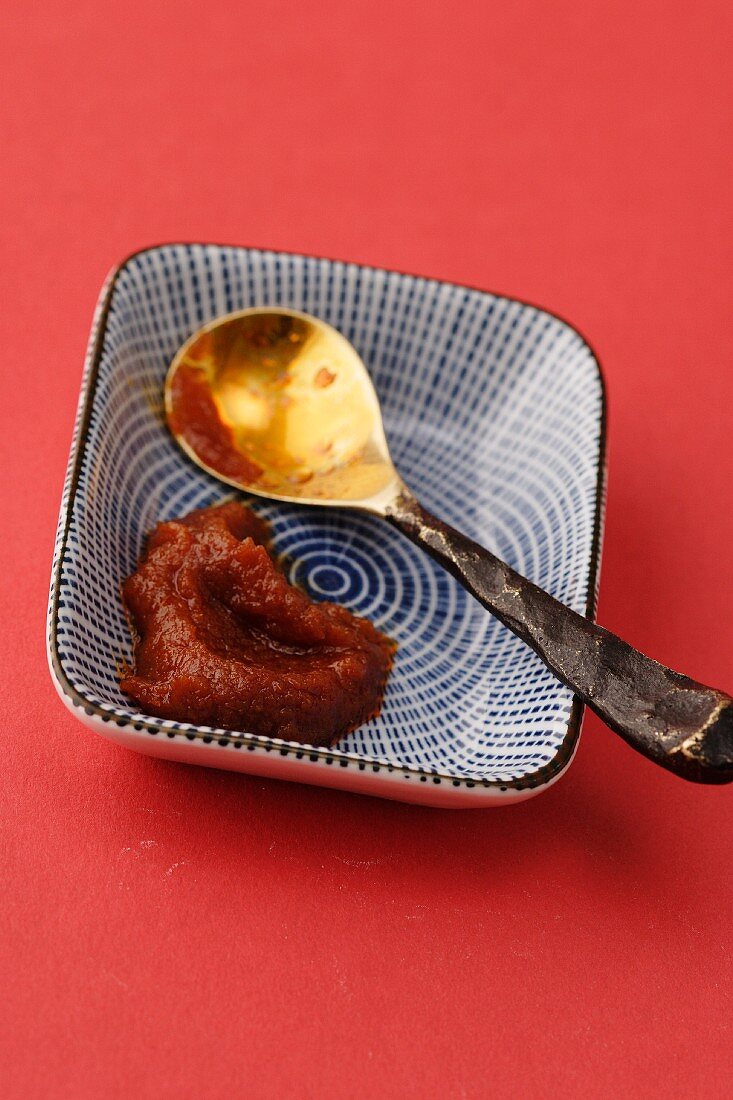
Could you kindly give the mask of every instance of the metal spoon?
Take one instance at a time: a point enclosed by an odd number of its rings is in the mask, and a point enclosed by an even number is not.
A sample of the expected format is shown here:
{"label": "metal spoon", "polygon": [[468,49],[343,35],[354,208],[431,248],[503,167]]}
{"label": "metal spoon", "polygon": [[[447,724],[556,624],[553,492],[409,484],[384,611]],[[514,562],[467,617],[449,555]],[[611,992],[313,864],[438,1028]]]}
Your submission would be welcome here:
{"label": "metal spoon", "polygon": [[427,512],[402,481],[390,458],[376,394],[363,362],[346,338],[322,320],[289,309],[265,307],[245,310],[217,319],[193,334],[175,356],[165,382],[166,415],[175,439],[197,464],[225,482],[262,497],[319,506],[356,508],[383,517],[450,571],[480,603],[534,650],[551,671],[636,750],[685,779],[706,783],[733,782],[733,698],[667,669],[561,603],[472,540]]}

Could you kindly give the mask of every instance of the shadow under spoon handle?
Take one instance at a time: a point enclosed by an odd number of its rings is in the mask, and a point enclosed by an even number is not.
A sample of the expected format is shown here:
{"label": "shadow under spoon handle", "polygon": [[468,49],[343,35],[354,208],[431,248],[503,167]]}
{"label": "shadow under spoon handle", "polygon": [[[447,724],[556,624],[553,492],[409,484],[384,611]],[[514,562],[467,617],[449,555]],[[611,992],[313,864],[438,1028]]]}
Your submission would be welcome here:
{"label": "shadow under spoon handle", "polygon": [[568,608],[477,543],[423,509],[419,502],[406,490],[386,508],[386,519],[451,572],[480,603],[535,651],[550,670],[638,752],[685,779],[702,783],[724,783],[733,781],[733,699],[724,692],[709,688],[657,663],[606,630]]}

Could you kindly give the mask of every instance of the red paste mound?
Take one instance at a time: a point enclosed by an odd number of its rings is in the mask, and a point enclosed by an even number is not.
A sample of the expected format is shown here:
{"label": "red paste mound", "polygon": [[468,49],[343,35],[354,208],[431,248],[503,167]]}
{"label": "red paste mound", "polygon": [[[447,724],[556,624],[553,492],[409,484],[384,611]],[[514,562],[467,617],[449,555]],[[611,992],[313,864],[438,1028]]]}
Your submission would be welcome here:
{"label": "red paste mound", "polygon": [[291,585],[267,552],[268,526],[242,503],[232,502],[190,513],[182,519],[159,524],[153,532],[136,572],[123,583],[122,596],[135,632],[135,670],[121,679],[121,687],[146,713],[178,721],[242,731],[325,746],[379,713],[395,645],[369,622],[336,605],[311,601],[306,594]]}

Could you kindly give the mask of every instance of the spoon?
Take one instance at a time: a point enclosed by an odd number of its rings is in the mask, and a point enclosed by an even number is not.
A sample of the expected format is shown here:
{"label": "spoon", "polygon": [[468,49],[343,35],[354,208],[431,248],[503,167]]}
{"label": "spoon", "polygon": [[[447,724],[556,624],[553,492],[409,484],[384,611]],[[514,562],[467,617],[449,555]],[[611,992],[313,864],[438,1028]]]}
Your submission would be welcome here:
{"label": "spoon", "polygon": [[343,335],[320,319],[289,309],[263,306],[220,317],[194,333],[174,356],[165,383],[165,407],[170,430],[185,452],[202,468],[227,483],[261,497],[324,507],[350,507],[383,517],[452,573],[483,606],[535,651],[548,668],[635,750],[685,779],[703,783],[733,782],[733,698],[660,665],[605,629],[567,607],[472,540],[425,510],[400,478],[389,456],[378,400],[364,363]]}

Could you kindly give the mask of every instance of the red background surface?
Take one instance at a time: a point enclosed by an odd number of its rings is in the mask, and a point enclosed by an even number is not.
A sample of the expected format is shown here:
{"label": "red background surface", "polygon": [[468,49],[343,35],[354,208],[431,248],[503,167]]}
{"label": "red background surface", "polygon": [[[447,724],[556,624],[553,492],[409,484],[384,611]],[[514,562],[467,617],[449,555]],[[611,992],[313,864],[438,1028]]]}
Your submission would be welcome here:
{"label": "red background surface", "polygon": [[666,663],[733,692],[732,323],[730,160],[730,4],[721,2],[404,3],[95,3],[45,2],[4,5],[0,166],[3,187],[1,293],[3,503],[1,664],[3,669],[1,1066],[5,1097],[655,1096],[723,1097],[732,1076],[731,985],[733,791],[687,786],[638,757],[590,717],[575,765],[556,787],[523,806],[472,812],[436,811],[144,759],[105,742],[75,722],[52,692],[43,650],[45,604],[55,524],[92,307],[107,268],[134,248],[171,239],[213,240],[319,253],[485,286],[547,305],[576,322],[601,354],[610,393],[610,488],[600,610],[602,621]]}

